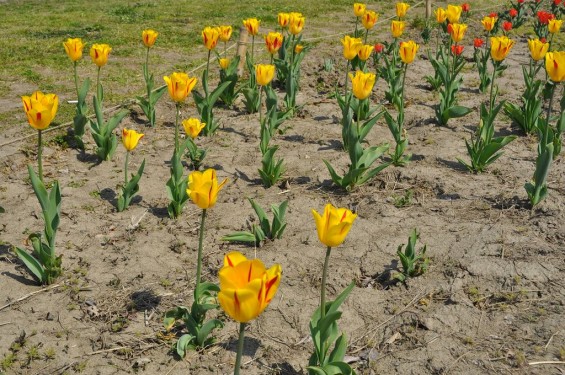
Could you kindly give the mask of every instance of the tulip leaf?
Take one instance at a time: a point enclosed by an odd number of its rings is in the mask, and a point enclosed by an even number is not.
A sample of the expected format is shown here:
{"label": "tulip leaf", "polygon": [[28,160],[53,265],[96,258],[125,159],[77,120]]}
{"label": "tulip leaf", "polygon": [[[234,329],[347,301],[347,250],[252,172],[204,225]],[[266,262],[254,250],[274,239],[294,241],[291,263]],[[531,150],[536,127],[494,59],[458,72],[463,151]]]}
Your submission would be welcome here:
{"label": "tulip leaf", "polygon": [[342,361],[346,353],[347,347],[347,342],[346,335],[343,333],[337,340],[335,344],[334,348],[330,354],[329,359],[330,362]]}
{"label": "tulip leaf", "polygon": [[195,337],[189,334],[183,334],[179,339],[176,344],[176,351],[178,355],[182,358],[184,358],[187,350],[192,348],[195,346],[191,343],[194,341]]}
{"label": "tulip leaf", "polygon": [[351,368],[349,364],[339,361],[335,361],[337,362],[333,362],[329,363],[323,367],[324,370],[327,375],[348,375],[355,374],[355,371]]}
{"label": "tulip leaf", "polygon": [[256,236],[252,233],[245,231],[238,231],[240,232],[235,232],[222,237],[222,241],[235,242],[245,242],[256,243]]}
{"label": "tulip leaf", "polygon": [[0,207],[0,213],[5,213],[5,209],[1,206]]}
{"label": "tulip leaf", "polygon": [[224,324],[220,320],[216,319],[211,319],[205,323],[200,327],[198,331],[198,335],[196,339],[199,346],[203,346],[207,340],[208,335],[210,334],[212,330],[219,328],[223,328]]}
{"label": "tulip leaf", "polygon": [[24,264],[31,273],[37,278],[40,283],[46,283],[46,274],[44,269],[41,263],[30,254],[26,251],[16,247],[15,250],[17,256]]}
{"label": "tulip leaf", "polygon": [[467,107],[457,105],[451,107],[447,110],[447,114],[449,118],[459,118],[464,116],[472,112],[472,109]]}
{"label": "tulip leaf", "polygon": [[315,366],[308,366],[307,369],[311,375],[327,375],[327,374],[321,367]]}

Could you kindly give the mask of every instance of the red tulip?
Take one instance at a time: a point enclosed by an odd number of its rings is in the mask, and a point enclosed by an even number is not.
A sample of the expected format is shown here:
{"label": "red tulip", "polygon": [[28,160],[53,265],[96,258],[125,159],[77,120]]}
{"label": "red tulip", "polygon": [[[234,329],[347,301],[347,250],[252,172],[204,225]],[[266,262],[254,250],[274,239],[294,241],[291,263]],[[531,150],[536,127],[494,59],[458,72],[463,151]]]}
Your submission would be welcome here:
{"label": "red tulip", "polygon": [[518,11],[515,9],[513,8],[509,10],[509,14],[511,18],[513,18],[517,16],[518,15]]}
{"label": "red tulip", "polygon": [[512,28],[512,23],[508,21],[505,21],[502,26],[505,31],[507,32],[511,30]]}
{"label": "red tulip", "polygon": [[464,49],[464,46],[462,45],[452,45],[451,49],[453,54],[458,56],[461,55]]}
{"label": "red tulip", "polygon": [[462,11],[465,12],[469,12],[470,10],[470,4],[466,3],[465,3],[461,5]]}
{"label": "red tulip", "polygon": [[376,53],[382,53],[384,48],[384,45],[380,43],[378,43],[374,45],[374,49]]}
{"label": "red tulip", "polygon": [[474,46],[475,48],[479,48],[483,46],[484,44],[484,40],[480,38],[475,38],[474,41]]}

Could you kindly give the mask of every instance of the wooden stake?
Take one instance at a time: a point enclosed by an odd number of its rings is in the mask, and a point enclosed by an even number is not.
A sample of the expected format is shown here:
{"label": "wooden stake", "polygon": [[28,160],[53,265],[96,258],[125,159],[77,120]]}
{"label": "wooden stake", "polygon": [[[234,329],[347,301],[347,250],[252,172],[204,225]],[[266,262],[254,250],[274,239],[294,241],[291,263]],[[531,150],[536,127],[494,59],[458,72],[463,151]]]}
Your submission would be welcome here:
{"label": "wooden stake", "polygon": [[246,56],[248,37],[248,31],[244,26],[240,26],[240,32],[239,39],[237,43],[237,55],[240,59],[238,67],[238,75],[240,78],[243,74],[243,69],[245,65],[246,61]]}
{"label": "wooden stake", "polygon": [[429,19],[431,17],[432,13],[432,1],[430,0],[426,0],[426,18]]}

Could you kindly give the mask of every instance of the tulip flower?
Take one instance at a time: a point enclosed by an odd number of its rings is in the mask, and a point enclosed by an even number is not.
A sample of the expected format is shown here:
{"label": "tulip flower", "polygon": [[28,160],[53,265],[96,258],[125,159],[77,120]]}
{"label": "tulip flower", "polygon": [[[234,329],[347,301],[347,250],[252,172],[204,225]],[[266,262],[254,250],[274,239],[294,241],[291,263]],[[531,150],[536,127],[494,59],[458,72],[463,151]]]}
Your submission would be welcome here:
{"label": "tulip flower", "polygon": [[215,205],[218,193],[226,183],[228,179],[225,179],[219,185],[215,169],[209,169],[203,172],[197,171],[192,172],[189,176],[188,181],[187,194],[193,202],[195,204],[200,208],[204,210],[211,208]]}
{"label": "tulip flower", "polygon": [[462,12],[462,7],[457,5],[447,5],[446,11],[446,15],[449,22],[450,23],[458,23]]}
{"label": "tulip flower", "polygon": [[199,119],[195,118],[188,118],[190,119],[183,120],[182,122],[183,128],[184,126],[185,133],[193,139],[194,139],[199,135],[201,131],[205,126],[206,124],[201,122]]}
{"label": "tulip flower", "polygon": [[260,22],[257,18],[249,18],[245,20],[244,19],[243,23],[249,34],[253,36],[257,35],[259,30]]}
{"label": "tulip flower", "polygon": [[563,23],[563,20],[560,20],[552,19],[548,21],[548,32],[554,34],[559,32]]}
{"label": "tulip flower", "polygon": [[295,54],[298,54],[302,52],[304,48],[304,46],[300,44],[296,44],[294,51],[295,51]]}
{"label": "tulip flower", "polygon": [[374,46],[375,53],[379,54],[383,52],[384,48],[384,45],[381,43],[376,43]]}
{"label": "tulip flower", "polygon": [[410,7],[410,5],[406,3],[402,2],[398,3],[396,3],[396,14],[399,19],[404,18],[407,12]]}
{"label": "tulip flower", "polygon": [[505,59],[508,54],[513,46],[514,45],[514,41],[505,36],[501,36],[499,37],[491,37],[491,56],[495,61],[499,62]]}
{"label": "tulip flower", "polygon": [[435,14],[437,23],[441,24],[445,22],[447,18],[447,14],[444,8],[438,8],[437,10],[436,8]]}
{"label": "tulip flower", "polygon": [[[122,142],[124,146],[128,152],[134,150],[137,146],[140,139],[144,137],[144,134],[143,134],[131,129],[124,128],[122,132]],[[126,175],[127,177],[127,172]]]}
{"label": "tulip flower", "polygon": [[513,8],[509,10],[509,14],[511,18],[515,18],[518,14],[518,11],[514,8]]}
{"label": "tulip flower", "polygon": [[223,25],[218,27],[219,33],[219,39],[224,42],[228,42],[230,40],[232,33],[232,26],[227,25]]}
{"label": "tulip flower", "polygon": [[90,55],[94,63],[100,68],[106,64],[108,59],[109,53],[111,52],[112,48],[107,44],[93,44],[90,50]]}
{"label": "tulip flower", "polygon": [[272,80],[274,77],[275,71],[275,67],[274,65],[266,64],[256,64],[255,69],[257,84],[264,86],[268,85]]}
{"label": "tulip flower", "polygon": [[452,45],[451,48],[452,53],[457,56],[461,55],[464,49],[464,47],[463,45],[459,45],[455,44],[457,45]]}
{"label": "tulip flower", "polygon": [[238,252],[231,252],[225,255],[223,267],[219,270],[218,275],[220,282],[220,290],[217,298],[221,307],[228,316],[240,323],[239,340],[235,366],[233,375],[239,375],[243,350],[244,336],[246,323],[258,317],[266,308],[273,299],[278,289],[282,275],[282,269],[280,265],[276,264],[267,269],[259,259],[248,260],[245,256]]}
{"label": "tulip flower", "polygon": [[470,11],[470,5],[469,3],[465,3],[461,5],[462,11],[466,13]]}
{"label": "tulip flower", "polygon": [[42,130],[47,129],[57,113],[59,100],[57,95],[53,94],[44,94],[40,91],[36,91],[30,96],[22,96],[23,106],[30,126],[38,131],[38,150],[37,154],[38,160],[38,174],[41,181],[43,182],[42,164]]}
{"label": "tulip flower", "polygon": [[362,17],[366,10],[366,4],[362,3],[354,3],[353,8],[354,13],[356,17]]}
{"label": "tulip flower", "polygon": [[393,20],[391,23],[391,33],[394,38],[399,38],[403,33],[403,31],[405,27],[405,23],[406,22],[402,21]]}
{"label": "tulip flower", "polygon": [[272,55],[276,53],[281,47],[283,42],[283,36],[281,33],[277,32],[269,32],[265,37],[265,41],[268,52]]}
{"label": "tulip flower", "polygon": [[224,70],[228,68],[230,64],[230,59],[228,58],[220,58],[218,61],[221,68],[222,69]]}
{"label": "tulip flower", "polygon": [[371,93],[376,80],[376,75],[371,73],[365,73],[357,69],[355,76],[351,73],[349,73],[349,77],[352,82],[352,90],[355,97],[360,100],[363,100],[369,97]]}
{"label": "tulip flower", "polygon": [[300,13],[295,12],[291,12],[290,14],[289,21],[289,29],[290,33],[294,35],[298,35],[302,30],[304,26],[305,22],[305,17]]}
{"label": "tulip flower", "polygon": [[465,32],[467,28],[467,24],[452,23],[454,24],[450,24],[452,32],[450,33],[451,35],[452,40],[457,43],[462,41],[464,37]]}
{"label": "tulip flower", "polygon": [[142,39],[143,43],[147,48],[151,48],[154,45],[159,33],[154,30],[150,29],[148,29],[142,31]]}
{"label": "tulip flower", "polygon": [[224,265],[217,274],[220,280],[220,291],[218,294],[218,302],[227,315],[233,319],[241,323],[246,323],[256,318],[262,313],[272,300],[278,289],[282,274],[281,266],[277,264],[267,270],[262,262],[258,259],[249,260],[239,252],[230,252],[224,258]]}
{"label": "tulip flower", "polygon": [[330,204],[326,204],[322,216],[316,210],[312,209],[312,213],[315,220],[319,240],[323,244],[329,247],[335,247],[341,245],[344,241],[357,215],[345,208],[337,208]]}
{"label": "tulip flower", "polygon": [[341,42],[343,46],[343,54],[345,58],[349,61],[353,60],[358,54],[359,50],[362,46],[362,42],[360,38],[351,38],[350,36],[346,35],[341,41]]}
{"label": "tulip flower", "polygon": [[412,41],[404,42],[400,43],[399,50],[399,54],[402,61],[406,64],[412,63],[414,59],[419,48],[419,45],[415,43],[415,42],[411,40]]}
{"label": "tulip flower", "polygon": [[513,26],[511,22],[507,21],[504,21],[502,27],[505,32],[507,32],[511,30]]}
{"label": "tulip flower", "polygon": [[197,82],[197,77],[190,77],[185,73],[179,72],[175,72],[168,76],[164,76],[163,78],[167,85],[169,94],[172,100],[178,103],[179,102],[183,102],[186,98],[191,92]]}
{"label": "tulip flower", "polygon": [[492,18],[498,18],[498,13],[496,12],[491,12],[488,16]]}
{"label": "tulip flower", "polygon": [[493,17],[487,16],[483,18],[481,22],[483,26],[485,31],[490,32],[492,31],[495,26],[497,21],[497,17]]}
{"label": "tulip flower", "polygon": [[168,76],[164,76],[163,78],[167,85],[168,91],[171,98],[175,102],[176,106],[175,137],[175,150],[179,150],[178,135],[178,125],[180,113],[180,103],[182,103],[190,93],[196,84],[198,79],[194,77],[190,77],[185,73],[179,72],[175,72]]}
{"label": "tulip flower", "polygon": [[544,59],[547,52],[548,52],[549,48],[549,43],[545,43],[541,41],[538,39],[531,39],[529,40],[528,41],[528,49],[529,47],[531,57],[534,61],[538,61]]}
{"label": "tulip flower", "polygon": [[484,44],[484,40],[480,38],[475,38],[474,41],[474,46],[475,48],[479,48],[483,46]]}
{"label": "tulip flower", "polygon": [[80,38],[68,38],[66,42],[63,43],[66,52],[69,58],[74,62],[75,62],[82,58],[83,49],[85,45]]}
{"label": "tulip flower", "polygon": [[561,82],[565,80],[565,51],[560,51],[558,52],[547,52],[545,56],[545,67],[548,74],[550,78],[553,82],[557,83]]}
{"label": "tulip flower", "polygon": [[290,20],[290,14],[281,12],[282,13],[278,13],[278,23],[281,28],[284,29],[287,27],[288,27]]}
{"label": "tulip flower", "polygon": [[375,25],[378,19],[379,15],[375,12],[371,10],[367,10],[363,15],[361,19],[363,25],[366,30],[368,30],[372,29]]}
{"label": "tulip flower", "polygon": [[548,25],[550,20],[555,19],[555,17],[553,14],[543,11],[538,11],[537,13],[538,21],[541,23],[539,24]]}
{"label": "tulip flower", "polygon": [[363,46],[359,49],[358,56],[361,61],[366,61],[370,56],[373,50],[373,46],[371,45],[361,45]]}
{"label": "tulip flower", "polygon": [[203,43],[208,50],[213,50],[216,46],[218,42],[220,34],[219,31],[220,30],[216,27],[205,27],[202,32],[201,35],[202,35]]}

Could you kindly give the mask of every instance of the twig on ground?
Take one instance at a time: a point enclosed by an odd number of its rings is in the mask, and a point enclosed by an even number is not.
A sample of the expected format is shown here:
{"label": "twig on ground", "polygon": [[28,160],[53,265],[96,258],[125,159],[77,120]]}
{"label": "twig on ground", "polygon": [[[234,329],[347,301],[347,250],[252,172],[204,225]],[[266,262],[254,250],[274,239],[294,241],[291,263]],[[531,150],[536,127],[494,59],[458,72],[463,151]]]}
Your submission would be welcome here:
{"label": "twig on ground", "polygon": [[6,308],[11,306],[16,303],[20,302],[42,292],[48,291],[59,287],[61,285],[59,284],[56,284],[49,286],[40,290],[29,293],[17,299],[12,301],[5,305],[1,307],[0,306],[0,311],[1,311]]}
{"label": "twig on ground", "polygon": [[565,364],[565,361],[539,361],[535,362],[529,362],[528,365],[532,366],[537,365],[554,364]]}
{"label": "twig on ground", "polygon": [[544,348],[547,349],[551,342],[554,337],[555,336],[559,334],[561,332],[559,331],[558,331],[554,333],[549,339]]}

